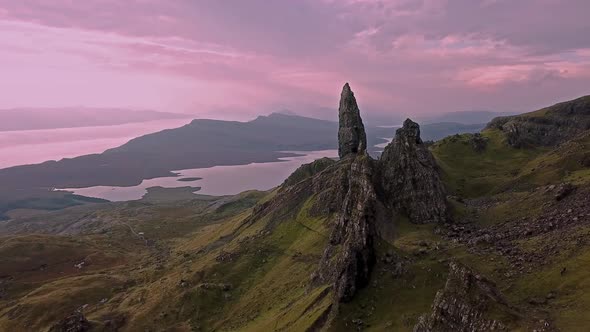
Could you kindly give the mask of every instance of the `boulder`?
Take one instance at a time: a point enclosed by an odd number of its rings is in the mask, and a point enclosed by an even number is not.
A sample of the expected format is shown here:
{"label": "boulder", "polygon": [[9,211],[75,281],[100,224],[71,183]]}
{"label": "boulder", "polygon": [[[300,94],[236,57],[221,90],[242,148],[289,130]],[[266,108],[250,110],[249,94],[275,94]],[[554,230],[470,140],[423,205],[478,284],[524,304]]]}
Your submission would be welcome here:
{"label": "boulder", "polygon": [[85,332],[91,330],[91,325],[89,321],[85,317],[82,312],[77,311],[64,318],[52,326],[49,331],[52,332]]}

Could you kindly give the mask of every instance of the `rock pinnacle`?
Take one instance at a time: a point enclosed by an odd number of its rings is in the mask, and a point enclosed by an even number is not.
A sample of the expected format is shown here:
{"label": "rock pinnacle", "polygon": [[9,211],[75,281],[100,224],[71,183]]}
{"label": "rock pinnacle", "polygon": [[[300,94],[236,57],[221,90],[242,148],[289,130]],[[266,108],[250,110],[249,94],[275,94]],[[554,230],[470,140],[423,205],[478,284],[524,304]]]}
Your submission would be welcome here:
{"label": "rock pinnacle", "polygon": [[348,83],[346,83],[343,88],[340,101],[339,110],[339,131],[338,135],[339,145],[339,157],[342,158],[350,154],[357,154],[365,151],[367,142],[366,141],[366,134],[357,103],[353,93]]}

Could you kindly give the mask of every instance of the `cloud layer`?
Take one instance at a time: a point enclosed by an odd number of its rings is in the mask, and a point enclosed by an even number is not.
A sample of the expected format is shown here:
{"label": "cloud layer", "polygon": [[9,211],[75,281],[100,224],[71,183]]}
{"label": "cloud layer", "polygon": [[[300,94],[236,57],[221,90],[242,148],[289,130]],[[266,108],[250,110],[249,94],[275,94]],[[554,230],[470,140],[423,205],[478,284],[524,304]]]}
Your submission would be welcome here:
{"label": "cloud layer", "polygon": [[383,117],[393,114],[412,115],[483,108],[501,111],[525,111],[590,92],[590,21],[586,18],[590,8],[588,0],[325,0],[270,1],[264,0],[137,0],[131,1],[97,0],[78,1],[0,0],[0,70],[4,74],[0,84],[3,94],[0,107],[78,105],[147,108],[221,118],[248,118],[256,114],[285,109],[316,116],[331,117],[328,110],[335,107],[341,85],[348,80],[359,97],[364,112]]}

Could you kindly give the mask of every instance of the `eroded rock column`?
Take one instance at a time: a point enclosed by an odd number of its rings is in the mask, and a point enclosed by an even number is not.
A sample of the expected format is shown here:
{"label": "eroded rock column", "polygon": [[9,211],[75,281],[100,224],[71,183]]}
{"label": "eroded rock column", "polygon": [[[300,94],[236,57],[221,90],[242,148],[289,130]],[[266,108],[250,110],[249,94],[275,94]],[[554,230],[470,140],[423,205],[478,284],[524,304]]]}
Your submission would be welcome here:
{"label": "eroded rock column", "polygon": [[365,151],[367,143],[365,129],[361,118],[359,109],[354,95],[348,83],[346,83],[343,88],[339,106],[339,130],[338,134],[339,148],[339,157],[343,158],[348,155],[353,154],[357,154]]}

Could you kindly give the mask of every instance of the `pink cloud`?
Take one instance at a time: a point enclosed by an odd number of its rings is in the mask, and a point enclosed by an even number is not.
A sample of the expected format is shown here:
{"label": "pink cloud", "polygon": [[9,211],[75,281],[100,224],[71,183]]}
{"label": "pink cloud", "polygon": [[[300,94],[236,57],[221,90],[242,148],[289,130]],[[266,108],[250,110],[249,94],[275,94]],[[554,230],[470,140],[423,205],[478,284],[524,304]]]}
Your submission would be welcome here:
{"label": "pink cloud", "polygon": [[127,107],[189,112],[199,115],[249,118],[255,114],[290,108],[304,114],[319,115],[317,109],[337,107],[338,90],[345,81],[350,81],[367,111],[377,114],[399,113],[410,114],[478,108],[505,110],[524,110],[537,105],[537,100],[557,101],[576,94],[586,94],[584,86],[589,86],[590,40],[585,33],[590,27],[585,13],[590,10],[590,3],[584,0],[571,0],[566,4],[550,0],[542,0],[543,6],[532,0],[512,1],[466,0],[445,1],[431,0],[371,0],[271,2],[265,0],[237,1],[206,0],[197,2],[185,0],[102,1],[90,0],[82,2],[26,0],[18,1],[0,0],[0,69],[6,79],[0,82],[6,97],[0,100],[0,107],[85,105],[107,107]]}

